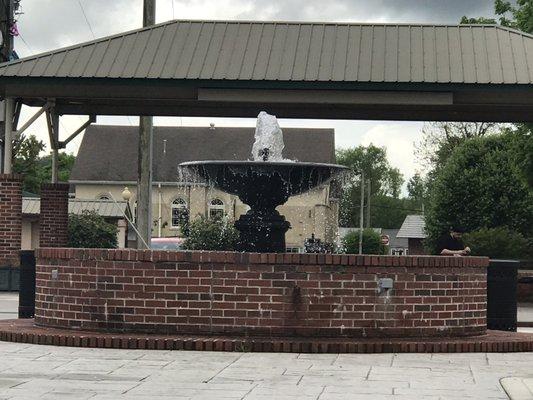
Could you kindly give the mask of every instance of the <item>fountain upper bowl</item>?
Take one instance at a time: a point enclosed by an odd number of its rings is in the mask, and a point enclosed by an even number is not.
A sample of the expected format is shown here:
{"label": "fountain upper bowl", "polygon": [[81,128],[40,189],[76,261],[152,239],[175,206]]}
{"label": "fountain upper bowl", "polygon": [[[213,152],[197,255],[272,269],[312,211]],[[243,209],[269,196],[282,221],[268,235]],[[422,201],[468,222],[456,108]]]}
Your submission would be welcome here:
{"label": "fountain upper bowl", "polygon": [[304,193],[329,181],[347,171],[347,167],[333,164],[289,161],[247,161],[225,160],[206,160],[180,163],[178,167],[193,171],[213,186],[228,193],[240,196],[245,192],[254,191],[268,193],[278,191],[289,197]]}

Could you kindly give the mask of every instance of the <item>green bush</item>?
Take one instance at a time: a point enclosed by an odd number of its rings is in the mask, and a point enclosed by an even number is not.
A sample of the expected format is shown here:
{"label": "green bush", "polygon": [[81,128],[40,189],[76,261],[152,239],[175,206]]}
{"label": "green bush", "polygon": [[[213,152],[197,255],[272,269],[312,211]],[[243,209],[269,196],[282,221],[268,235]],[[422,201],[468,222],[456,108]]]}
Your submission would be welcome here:
{"label": "green bush", "polygon": [[[363,229],[363,237],[362,248],[363,254],[386,254],[386,247],[381,244],[381,238],[380,234],[375,231],[371,229]],[[349,233],[343,238],[342,243],[344,248],[344,252],[348,254],[358,254],[359,250],[359,231],[357,230]]]}
{"label": "green bush", "polygon": [[76,248],[117,248],[117,232],[118,230],[116,226],[105,221],[106,220],[94,211],[86,211],[79,215],[69,214],[69,221],[68,229],[69,239],[69,246]]}
{"label": "green bush", "polygon": [[469,233],[483,228],[505,227],[526,237],[533,237],[533,193],[528,188],[523,178],[521,169],[516,160],[516,135],[504,134],[503,135],[471,139],[456,148],[443,167],[437,171],[429,190],[430,196],[425,218],[429,244],[433,243],[452,226],[461,226]]}
{"label": "green bush", "polygon": [[516,259],[527,258],[530,254],[531,250],[529,241],[519,233],[510,230],[504,227],[496,228],[483,228],[476,231],[465,234],[463,240],[465,244],[470,247],[472,251],[472,255],[481,256],[487,256],[496,259]]}
{"label": "green bush", "polygon": [[239,237],[238,231],[225,218],[221,219],[210,219],[202,216],[191,222],[189,226],[189,235],[185,241],[184,248],[190,250],[207,250],[230,251],[236,250]]}

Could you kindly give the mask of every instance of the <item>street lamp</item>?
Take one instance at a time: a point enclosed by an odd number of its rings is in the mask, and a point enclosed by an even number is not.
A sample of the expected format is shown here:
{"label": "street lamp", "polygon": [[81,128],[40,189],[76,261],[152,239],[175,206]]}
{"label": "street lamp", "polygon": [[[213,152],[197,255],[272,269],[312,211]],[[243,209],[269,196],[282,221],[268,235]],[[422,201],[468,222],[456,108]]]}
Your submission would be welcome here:
{"label": "street lamp", "polygon": [[124,189],[121,194],[124,201],[128,202],[128,206],[131,198],[132,194],[129,189],[128,187],[124,187]]}

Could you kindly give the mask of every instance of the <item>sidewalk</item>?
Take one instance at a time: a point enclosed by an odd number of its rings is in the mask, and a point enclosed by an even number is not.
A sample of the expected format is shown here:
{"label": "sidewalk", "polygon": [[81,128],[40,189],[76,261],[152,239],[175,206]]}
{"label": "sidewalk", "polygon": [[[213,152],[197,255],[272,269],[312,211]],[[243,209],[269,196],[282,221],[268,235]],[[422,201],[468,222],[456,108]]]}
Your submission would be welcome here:
{"label": "sidewalk", "polygon": [[[139,400],[212,400],[269,400],[273,399],[302,400],[408,400],[509,399],[518,400],[533,399],[533,353],[400,354],[315,354],[245,353],[94,349],[46,346],[0,342],[0,400],[68,399],[79,400],[110,400],[114,399]],[[17,293],[0,293],[0,318],[16,318]]]}
{"label": "sidewalk", "polygon": [[139,400],[155,399],[202,400],[267,400],[276,399],[299,400],[411,400],[508,399],[500,383],[500,379],[512,376],[525,376],[533,371],[533,353],[404,354],[320,354],[246,353],[93,349],[45,346],[0,342],[0,399],[21,400],[45,399],[106,400],[118,399]]}
{"label": "sidewalk", "polygon": [[0,292],[0,320],[5,319],[14,319],[18,318],[18,292]]}
{"label": "sidewalk", "polygon": [[510,377],[508,378],[504,378],[500,381],[504,389],[508,395],[510,399],[515,400],[529,400],[533,399],[533,378],[524,378]]}

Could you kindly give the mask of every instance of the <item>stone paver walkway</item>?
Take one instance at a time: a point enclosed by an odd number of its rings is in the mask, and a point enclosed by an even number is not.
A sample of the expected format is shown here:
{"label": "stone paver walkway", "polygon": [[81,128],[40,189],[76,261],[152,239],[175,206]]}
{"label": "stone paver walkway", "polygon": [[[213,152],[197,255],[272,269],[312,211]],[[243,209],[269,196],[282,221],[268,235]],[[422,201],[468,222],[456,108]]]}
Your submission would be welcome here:
{"label": "stone paver walkway", "polygon": [[527,378],[509,377],[501,379],[501,383],[508,396],[513,400],[533,400],[533,378]]}
{"label": "stone paver walkway", "polygon": [[281,399],[296,400],[399,399],[508,399],[500,383],[501,378],[526,376],[533,372],[533,353],[407,354],[360,354],[344,355],[204,352],[91,349],[45,346],[0,342],[0,399],[56,399],[97,400],[126,399],[137,400],[152,399],[205,400],[209,399],[238,400],[260,400]]}

